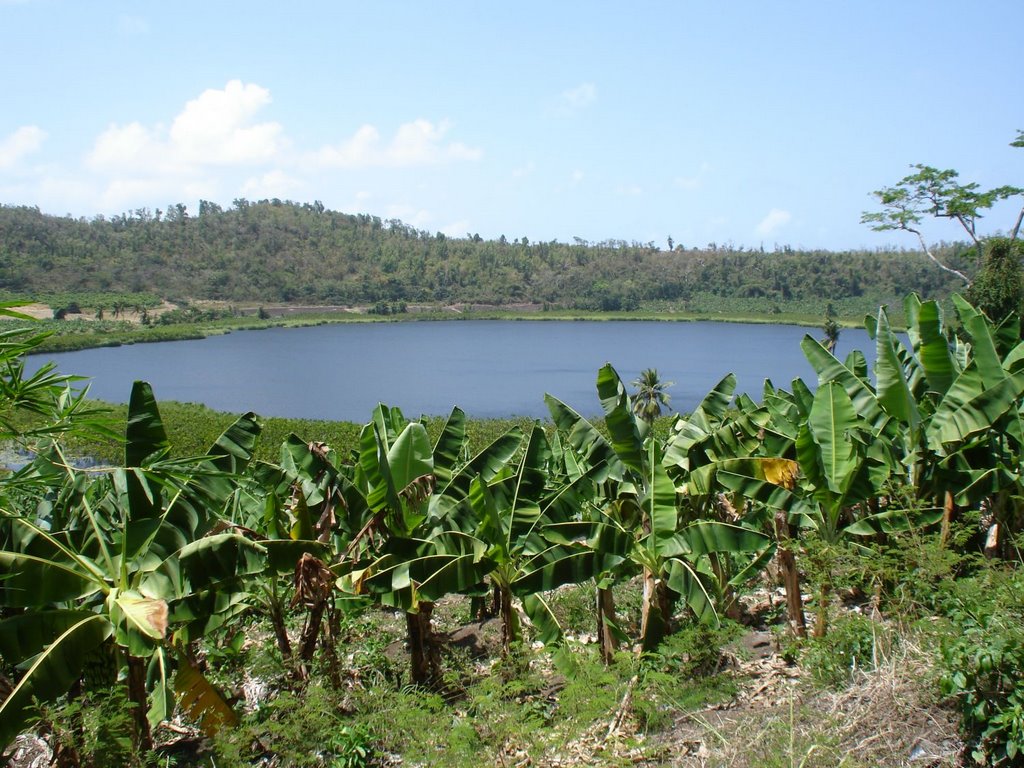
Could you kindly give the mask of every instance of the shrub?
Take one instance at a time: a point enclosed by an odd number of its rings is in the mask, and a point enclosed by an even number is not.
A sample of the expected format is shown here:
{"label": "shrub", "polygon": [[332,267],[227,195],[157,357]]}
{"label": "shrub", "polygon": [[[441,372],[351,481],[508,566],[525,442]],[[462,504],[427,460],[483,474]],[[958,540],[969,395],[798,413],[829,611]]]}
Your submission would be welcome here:
{"label": "shrub", "polygon": [[76,761],[84,765],[137,766],[143,763],[132,742],[132,723],[129,703],[123,687],[116,686],[106,691],[94,691],[83,697],[71,700],[61,706],[40,706],[40,720],[52,731],[56,752],[65,755],[62,759]]}
{"label": "shrub", "polygon": [[240,766],[252,764],[253,759],[259,756],[271,757],[286,765],[337,768],[353,768],[370,764],[374,751],[372,736],[369,729],[357,723],[346,722],[341,697],[327,686],[311,685],[300,696],[288,691],[281,692],[264,706],[245,718],[240,728],[220,731],[215,741],[216,766]]}
{"label": "shrub", "polygon": [[961,587],[961,594],[973,593],[973,599],[962,601],[961,606],[951,612],[953,631],[942,649],[945,668],[941,683],[942,692],[956,698],[961,715],[961,726],[974,762],[984,766],[1014,766],[1024,761],[1024,580],[1020,573],[1004,574],[988,574]]}
{"label": "shrub", "polygon": [[875,667],[883,646],[887,643],[888,635],[878,623],[858,613],[850,612],[837,617],[826,636],[808,639],[802,658],[803,665],[811,674],[816,683],[826,688],[839,688],[848,684],[857,670],[866,670]]}

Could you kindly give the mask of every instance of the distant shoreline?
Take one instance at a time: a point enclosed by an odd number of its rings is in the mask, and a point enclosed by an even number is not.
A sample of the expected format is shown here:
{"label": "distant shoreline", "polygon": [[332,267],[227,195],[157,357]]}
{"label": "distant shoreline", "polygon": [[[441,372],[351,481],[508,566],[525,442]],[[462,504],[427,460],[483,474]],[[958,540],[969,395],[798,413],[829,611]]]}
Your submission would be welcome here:
{"label": "distant shoreline", "polygon": [[[49,310],[43,305],[35,305],[33,315],[40,319],[39,330],[53,332],[52,336],[33,352],[37,355],[134,344],[201,339],[234,331],[349,323],[455,321],[459,320],[593,322],[622,321],[651,322],[719,322],[766,325],[792,325],[813,328],[821,328],[823,318],[803,313],[781,312],[774,314],[715,314],[704,312],[676,312],[657,310],[644,310],[628,312],[586,311],[519,306],[515,308],[483,305],[453,305],[449,307],[410,306],[403,312],[385,315],[374,313],[372,307],[289,305],[238,308],[235,316],[218,320],[190,323],[143,325],[137,322],[124,322],[115,330],[101,330],[93,320],[69,316],[62,320],[43,320]],[[847,317],[837,320],[845,328],[861,327],[860,323]],[[5,323],[19,322],[6,317]]]}

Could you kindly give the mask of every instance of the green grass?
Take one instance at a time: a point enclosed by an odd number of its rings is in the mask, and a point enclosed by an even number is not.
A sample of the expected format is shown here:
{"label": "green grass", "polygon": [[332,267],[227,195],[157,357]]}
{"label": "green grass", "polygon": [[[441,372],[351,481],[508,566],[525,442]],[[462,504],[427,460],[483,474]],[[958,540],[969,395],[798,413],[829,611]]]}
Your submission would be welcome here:
{"label": "green grass", "polygon": [[[254,643],[237,659],[236,676],[262,658],[263,676],[274,692],[258,710],[248,713],[239,729],[220,733],[213,750],[217,767],[251,765],[255,755],[264,750],[289,765],[339,765],[342,754],[398,755],[404,764],[442,766],[521,764],[526,755],[538,765],[557,755],[572,756],[567,747],[578,741],[588,751],[604,737],[629,691],[629,712],[640,730],[628,729],[603,753],[601,765],[620,765],[615,749],[637,749],[639,754],[655,754],[642,745],[645,738],[658,734],[670,735],[676,716],[729,699],[737,689],[732,675],[702,666],[699,660],[716,651],[731,633],[691,628],[672,637],[659,654],[641,657],[623,651],[608,668],[600,662],[595,646],[572,643],[558,654],[525,646],[510,662],[494,656],[478,660],[446,653],[445,665],[451,685],[444,695],[400,684],[393,672],[409,663],[401,647],[403,623],[381,608],[366,607],[342,619],[343,686],[334,690],[321,673],[302,691],[265,664],[268,653],[263,643]],[[442,609],[454,616],[466,612],[457,603],[468,599],[452,597]],[[246,628],[246,637],[265,638],[267,631],[254,624]]]}
{"label": "green grass", "polygon": [[[259,417],[262,431],[256,445],[255,456],[258,460],[276,462],[279,458],[280,447],[293,432],[306,442],[313,441],[327,443],[343,458],[356,448],[363,424],[356,422],[275,417]],[[160,413],[172,447],[172,455],[179,457],[204,455],[224,430],[236,420],[240,414],[218,411],[201,404],[164,401],[159,403]],[[466,419],[470,454],[474,455],[512,428],[518,427],[527,433],[535,421],[527,417]],[[117,441],[76,438],[68,445],[73,456],[90,456],[103,463],[118,463],[123,451]],[[96,402],[106,408],[110,428],[117,434],[124,434],[127,419],[127,405]],[[428,435],[433,443],[440,434],[446,419],[442,417],[427,417],[425,421]],[[654,425],[655,434],[667,435],[674,417],[662,416]],[[24,428],[34,421],[31,415],[23,413],[20,422]],[[594,426],[602,431],[606,430],[602,420],[595,420]],[[554,429],[549,422],[547,429]]]}
{"label": "green grass", "polygon": [[[354,422],[276,417],[259,417],[262,430],[255,449],[255,457],[259,460],[276,462],[279,458],[280,446],[293,433],[306,441],[326,442],[343,458],[356,448],[363,424]],[[236,420],[240,414],[218,411],[199,404],[164,401],[159,403],[160,414],[175,456],[184,457],[204,455],[224,430]],[[498,419],[468,419],[467,424],[470,452],[474,454],[516,425],[527,431],[533,423],[531,419],[523,417]],[[91,456],[101,462],[114,463],[120,461],[121,447],[116,441],[78,438],[70,443],[72,455]],[[110,427],[116,434],[123,434],[127,420],[127,404],[101,404],[106,407]],[[439,417],[427,417],[425,426],[432,441],[440,435],[446,419]],[[32,420],[27,414],[22,422],[26,427]],[[660,428],[668,429],[668,420],[666,416]]]}

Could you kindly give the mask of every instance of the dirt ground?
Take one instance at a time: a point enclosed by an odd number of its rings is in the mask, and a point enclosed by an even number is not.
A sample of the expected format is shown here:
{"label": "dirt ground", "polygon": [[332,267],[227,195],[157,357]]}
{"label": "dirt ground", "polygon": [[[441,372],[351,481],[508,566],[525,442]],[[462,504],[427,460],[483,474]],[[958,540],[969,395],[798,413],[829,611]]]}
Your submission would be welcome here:
{"label": "dirt ground", "polygon": [[[36,302],[13,308],[19,313],[38,319],[52,319],[54,310],[51,305]],[[141,324],[142,318],[142,313],[127,309],[117,315],[116,319],[126,321],[135,324]],[[160,307],[147,308],[147,313],[150,318],[156,317],[164,313],[178,308],[178,306],[165,300]],[[91,321],[96,320],[96,311],[89,310],[84,312],[67,314],[65,319]],[[107,309],[104,314],[105,319],[115,319],[111,311]],[[2,320],[11,318],[0,318]]]}

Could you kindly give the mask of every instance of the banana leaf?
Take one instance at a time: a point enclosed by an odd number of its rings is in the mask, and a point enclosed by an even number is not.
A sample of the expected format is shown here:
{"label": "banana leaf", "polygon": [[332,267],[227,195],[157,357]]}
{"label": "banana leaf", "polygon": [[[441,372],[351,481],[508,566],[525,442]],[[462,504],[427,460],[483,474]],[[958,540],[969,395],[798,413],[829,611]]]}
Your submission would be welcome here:
{"label": "banana leaf", "polygon": [[78,619],[43,647],[7,697],[0,705],[0,750],[4,749],[26,726],[31,716],[34,700],[51,701],[64,694],[81,675],[86,654],[109,638],[114,628],[105,616],[83,611]]}
{"label": "banana leaf", "polygon": [[818,374],[819,386],[829,383],[837,383],[844,389],[853,404],[855,411],[877,430],[885,423],[886,416],[870,386],[863,380],[857,377],[822,346],[819,342],[809,335],[805,335],[801,345],[806,357]]}
{"label": "banana leaf", "polygon": [[636,418],[632,412],[629,397],[619,376],[611,364],[607,363],[599,369],[597,379],[597,391],[605,416],[605,424],[611,436],[612,448],[624,466],[635,473],[643,475],[645,461],[643,441],[637,427]]}

